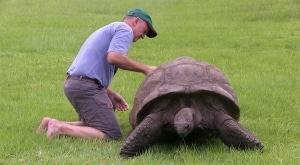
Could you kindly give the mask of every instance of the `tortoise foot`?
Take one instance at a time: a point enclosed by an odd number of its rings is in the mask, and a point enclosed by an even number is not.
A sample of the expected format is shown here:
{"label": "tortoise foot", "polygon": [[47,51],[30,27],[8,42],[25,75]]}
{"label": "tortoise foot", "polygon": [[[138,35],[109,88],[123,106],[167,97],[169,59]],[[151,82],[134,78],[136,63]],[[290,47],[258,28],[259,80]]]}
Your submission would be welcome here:
{"label": "tortoise foot", "polygon": [[235,120],[229,116],[225,114],[224,114],[217,116],[215,120],[215,126],[220,137],[223,142],[229,147],[233,147],[239,149],[245,149],[243,150],[250,149],[255,149],[262,150],[264,146],[263,145],[258,138],[249,131],[247,130],[242,126]]}
{"label": "tortoise foot", "polygon": [[160,113],[155,113],[157,114],[152,114],[146,117],[138,126],[133,129],[123,143],[121,148],[120,155],[121,157],[125,157],[126,158],[136,156],[142,153],[147,150],[150,146],[154,144],[156,140],[160,138],[162,130],[163,122],[162,117]]}

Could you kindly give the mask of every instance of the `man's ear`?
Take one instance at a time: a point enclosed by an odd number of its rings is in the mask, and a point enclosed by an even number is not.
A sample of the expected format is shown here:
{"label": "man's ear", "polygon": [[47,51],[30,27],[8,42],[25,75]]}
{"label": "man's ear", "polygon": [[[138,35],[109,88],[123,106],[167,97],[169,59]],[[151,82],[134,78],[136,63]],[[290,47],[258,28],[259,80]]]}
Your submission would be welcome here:
{"label": "man's ear", "polygon": [[136,25],[139,21],[139,18],[137,17],[136,16],[134,21]]}

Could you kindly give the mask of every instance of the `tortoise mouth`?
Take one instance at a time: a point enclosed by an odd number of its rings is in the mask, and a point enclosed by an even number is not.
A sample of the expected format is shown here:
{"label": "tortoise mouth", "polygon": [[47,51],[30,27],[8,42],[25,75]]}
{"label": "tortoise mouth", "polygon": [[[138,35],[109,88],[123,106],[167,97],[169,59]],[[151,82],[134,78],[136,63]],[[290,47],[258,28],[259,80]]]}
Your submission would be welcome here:
{"label": "tortoise mouth", "polygon": [[176,129],[177,135],[182,138],[184,138],[189,135],[192,131],[193,130],[193,126],[189,124],[180,124],[176,126],[175,125]]}
{"label": "tortoise mouth", "polygon": [[179,137],[183,138],[190,134],[193,131],[194,127],[194,109],[190,108],[183,108],[175,115],[174,120],[174,126],[177,133]]}

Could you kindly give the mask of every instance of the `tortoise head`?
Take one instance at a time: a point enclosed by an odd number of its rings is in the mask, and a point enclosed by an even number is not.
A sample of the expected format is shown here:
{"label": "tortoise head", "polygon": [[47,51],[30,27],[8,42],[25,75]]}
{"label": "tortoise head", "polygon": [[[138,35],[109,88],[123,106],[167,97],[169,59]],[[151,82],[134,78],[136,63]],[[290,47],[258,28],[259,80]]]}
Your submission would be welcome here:
{"label": "tortoise head", "polygon": [[179,137],[183,138],[190,134],[193,131],[194,127],[194,120],[193,113],[194,109],[190,108],[183,108],[175,115],[174,120],[174,126],[177,133]]}

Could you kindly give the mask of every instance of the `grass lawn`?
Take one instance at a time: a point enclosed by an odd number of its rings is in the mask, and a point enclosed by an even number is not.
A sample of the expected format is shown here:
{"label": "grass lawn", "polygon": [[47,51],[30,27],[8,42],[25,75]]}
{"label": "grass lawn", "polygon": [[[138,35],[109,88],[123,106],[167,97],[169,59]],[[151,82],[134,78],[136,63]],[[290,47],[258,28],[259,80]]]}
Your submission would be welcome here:
{"label": "grass lawn", "polygon": [[[199,1],[160,0],[142,1],[137,0],[121,1],[90,0],[86,1],[74,0],[55,0],[51,1],[39,0],[8,0],[0,2],[0,77],[0,165],[17,164],[85,164],[89,165],[128,164],[151,164],[155,165],[168,164],[294,164],[300,164],[300,64],[300,0],[221,0]],[[128,56],[138,61],[152,65],[159,65],[184,55],[207,62],[221,69],[235,89],[241,110],[240,123],[260,138],[265,147],[263,153],[252,151],[240,151],[226,147],[219,139],[212,139],[205,144],[184,145],[175,145],[159,144],[152,147],[144,154],[130,159],[124,159],[119,156],[122,140],[110,142],[87,140],[66,137],[47,139],[44,133],[36,135],[35,131],[43,117],[48,116],[62,120],[75,121],[78,117],[63,93],[63,82],[66,77],[65,73],[85,39],[96,29],[113,21],[121,21],[126,11],[138,7],[149,11],[159,36],[153,40],[147,38],[132,45]],[[112,84],[113,88],[126,98],[132,108],[135,92],[145,76],[139,73],[119,70]],[[129,111],[116,113],[123,131],[124,139],[130,129],[128,118]]]}

